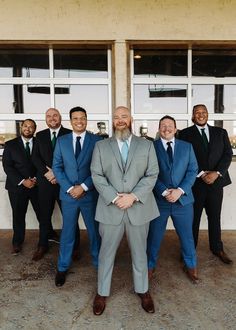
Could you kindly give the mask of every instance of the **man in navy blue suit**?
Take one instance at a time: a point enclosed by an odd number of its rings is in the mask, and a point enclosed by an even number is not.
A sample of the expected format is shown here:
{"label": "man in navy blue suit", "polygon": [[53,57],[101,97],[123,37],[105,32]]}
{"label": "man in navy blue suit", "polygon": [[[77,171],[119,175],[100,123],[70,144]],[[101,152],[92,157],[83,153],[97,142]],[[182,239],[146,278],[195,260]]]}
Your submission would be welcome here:
{"label": "man in navy blue suit", "polygon": [[93,150],[96,142],[102,138],[86,131],[87,123],[87,115],[86,110],[80,107],[75,107],[70,110],[70,119],[73,130],[73,132],[58,138],[54,153],[53,166],[53,172],[60,187],[60,196],[63,219],[63,224],[60,242],[60,249],[58,263],[58,268],[55,280],[56,286],[62,286],[65,282],[66,274],[71,262],[78,218],[81,211],[87,229],[90,242],[90,250],[94,267],[98,267],[98,256],[100,244],[100,240],[98,232],[98,226],[95,220],[95,212],[98,195],[94,187],[91,176],[90,166]]}
{"label": "man in navy blue suit", "polygon": [[166,228],[168,217],[171,217],[175,228],[180,240],[182,257],[185,265],[184,269],[187,275],[194,284],[198,282],[196,253],[192,231],[193,215],[193,204],[194,200],[192,192],[192,186],[196,178],[198,167],[195,155],[191,144],[175,138],[176,128],[176,124],[175,119],[169,116],[164,116],[159,123],[159,131],[160,139],[153,142],[155,148],[159,166],[159,173],[156,184],[154,188],[154,193],[160,213],[159,217],[150,222],[147,251],[148,257],[149,278],[151,279],[159,256],[159,251]]}

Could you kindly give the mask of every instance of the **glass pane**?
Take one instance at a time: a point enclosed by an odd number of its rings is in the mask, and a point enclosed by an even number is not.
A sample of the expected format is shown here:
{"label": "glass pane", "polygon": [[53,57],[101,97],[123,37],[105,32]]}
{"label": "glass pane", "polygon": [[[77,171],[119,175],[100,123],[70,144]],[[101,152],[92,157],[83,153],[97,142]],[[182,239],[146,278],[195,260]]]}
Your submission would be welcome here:
{"label": "glass pane", "polygon": [[[141,121],[139,120],[135,120],[134,123],[134,134],[138,136],[140,136],[140,129],[143,125],[143,127],[147,127],[147,135],[155,139],[158,138],[159,120],[151,121],[152,120],[144,121],[146,120]],[[176,121],[177,127],[177,129],[182,129],[186,127],[187,127],[187,121]]]}
{"label": "glass pane", "polygon": [[56,108],[60,109],[61,113],[69,113],[69,111],[72,107],[79,106],[85,108],[88,114],[109,113],[108,92],[108,86],[106,85],[57,85],[56,88],[62,87],[67,88],[67,94],[55,94],[55,100]]}
{"label": "glass pane", "polygon": [[164,113],[168,114],[175,113],[187,113],[187,85],[134,85],[134,113]]}
{"label": "glass pane", "polygon": [[75,77],[98,78],[108,78],[107,57],[107,50],[54,50],[54,77],[71,78]]}
{"label": "glass pane", "polygon": [[236,85],[192,85],[192,104],[204,104],[207,106],[209,113],[236,113]]}
{"label": "glass pane", "polygon": [[136,49],[134,52],[134,76],[139,76],[141,75],[146,77],[155,76],[187,76],[187,50],[140,50]]}
{"label": "glass pane", "polygon": [[0,50],[0,77],[38,77],[36,78],[45,77],[49,77],[49,57],[48,50]]}
{"label": "glass pane", "polygon": [[192,65],[192,75],[194,76],[227,77],[236,77],[236,50],[193,50]]}
{"label": "glass pane", "polygon": [[0,85],[0,113],[41,113],[50,107],[50,86],[44,85],[39,86],[37,85]]}

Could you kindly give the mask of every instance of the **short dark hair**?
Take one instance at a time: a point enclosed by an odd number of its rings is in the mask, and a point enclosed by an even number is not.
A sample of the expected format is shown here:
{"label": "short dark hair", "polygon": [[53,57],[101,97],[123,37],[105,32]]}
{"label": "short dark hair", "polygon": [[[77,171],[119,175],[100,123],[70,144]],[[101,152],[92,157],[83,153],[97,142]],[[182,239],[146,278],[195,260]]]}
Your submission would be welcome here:
{"label": "short dark hair", "polygon": [[174,118],[168,115],[166,115],[160,119],[159,123],[159,127],[160,129],[160,124],[163,120],[168,119],[173,121],[174,123],[175,129],[176,127],[176,122]]}
{"label": "short dark hair", "polygon": [[200,107],[204,108],[208,113],[208,111],[206,105],[202,104],[197,104],[193,106],[192,114],[193,113],[194,115],[195,110]]}
{"label": "short dark hair", "polygon": [[26,119],[21,122],[21,126],[27,121],[29,121],[33,123],[35,129],[36,131],[37,126],[35,121],[33,119],[29,118]]}
{"label": "short dark hair", "polygon": [[74,107],[70,110],[69,115],[71,120],[72,116],[72,113],[77,112],[79,111],[84,113],[87,119],[87,113],[85,109],[79,106],[76,107]]}

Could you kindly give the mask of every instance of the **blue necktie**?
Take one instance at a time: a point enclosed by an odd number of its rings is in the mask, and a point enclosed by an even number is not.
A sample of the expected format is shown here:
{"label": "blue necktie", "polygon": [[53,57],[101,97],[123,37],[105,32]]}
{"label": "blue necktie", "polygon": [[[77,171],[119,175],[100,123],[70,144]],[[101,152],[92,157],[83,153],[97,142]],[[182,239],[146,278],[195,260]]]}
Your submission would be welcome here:
{"label": "blue necktie", "polygon": [[80,141],[81,137],[79,135],[76,139],[75,155],[76,160],[77,159],[81,151],[81,146]]}
{"label": "blue necktie", "polygon": [[127,140],[126,139],[123,143],[121,150],[121,154],[122,158],[124,164],[126,164],[127,161],[129,148]]}
{"label": "blue necktie", "polygon": [[167,144],[168,148],[167,146],[167,152],[169,160],[169,161],[172,165],[173,161],[173,151],[171,145],[172,141],[171,141],[167,142]]}

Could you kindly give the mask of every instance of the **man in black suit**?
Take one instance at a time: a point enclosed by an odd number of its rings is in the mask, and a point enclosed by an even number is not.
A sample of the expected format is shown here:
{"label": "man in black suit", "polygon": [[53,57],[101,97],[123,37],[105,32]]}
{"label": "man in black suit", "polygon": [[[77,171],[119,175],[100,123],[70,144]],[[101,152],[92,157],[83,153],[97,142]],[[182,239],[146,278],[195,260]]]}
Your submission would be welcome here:
{"label": "man in black suit", "polygon": [[36,214],[38,221],[39,219],[38,190],[36,184],[36,169],[33,164],[31,158],[32,151],[34,147],[35,141],[33,137],[36,129],[36,124],[34,120],[30,119],[25,119],[21,125],[21,136],[7,142],[5,145],[2,162],[4,170],[7,176],[5,187],[8,191],[9,198],[12,209],[13,221],[13,236],[12,243],[13,247],[12,252],[13,255],[18,255],[22,248],[25,237],[25,218],[29,201],[30,201]]}
{"label": "man in black suit", "polygon": [[193,107],[193,111],[192,120],[194,125],[179,132],[179,138],[192,143],[198,163],[199,171],[193,188],[193,192],[195,201],[194,206],[194,212],[193,231],[195,246],[197,245],[201,216],[204,207],[208,220],[208,230],[210,250],[223,262],[230,265],[232,261],[223,250],[223,243],[221,240],[221,212],[223,197],[223,187],[229,185],[231,182],[228,171],[232,158],[232,150],[226,129],[218,127],[214,127],[207,124],[208,118],[208,112],[206,106],[202,104],[198,104]]}
{"label": "man in black suit", "polygon": [[59,192],[59,186],[52,170],[53,154],[57,137],[71,132],[71,130],[64,128],[61,124],[61,116],[58,110],[54,108],[49,108],[46,112],[46,123],[48,128],[37,133],[36,138],[36,142],[33,154],[33,162],[37,170],[37,174],[39,194],[40,218],[39,240],[37,249],[33,255],[32,260],[37,261],[41,259],[48,250],[48,240],[54,241],[59,243],[59,239],[57,234],[53,229],[51,220],[56,200],[60,207]]}

